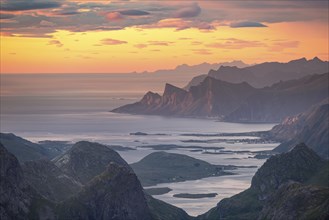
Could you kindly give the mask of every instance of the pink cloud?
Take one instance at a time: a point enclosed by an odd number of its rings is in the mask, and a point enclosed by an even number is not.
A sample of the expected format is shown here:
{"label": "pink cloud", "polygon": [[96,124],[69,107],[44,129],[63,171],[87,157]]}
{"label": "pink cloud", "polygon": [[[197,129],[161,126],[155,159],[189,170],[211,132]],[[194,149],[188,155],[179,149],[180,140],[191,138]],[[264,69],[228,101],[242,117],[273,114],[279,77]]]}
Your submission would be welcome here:
{"label": "pink cloud", "polygon": [[112,21],[116,21],[124,19],[123,15],[121,13],[117,12],[110,12],[108,13],[107,13],[105,17],[108,19],[106,20]]}
{"label": "pink cloud", "polygon": [[107,39],[102,39],[101,42],[103,45],[117,45],[129,43],[127,41],[123,41],[109,38],[105,38]]}
{"label": "pink cloud", "polygon": [[148,41],[149,45],[160,46],[168,46],[174,43],[175,42],[165,41],[149,41],[149,43]]}
{"label": "pink cloud", "polygon": [[144,25],[140,26],[143,28],[176,28],[176,30],[182,30],[190,28],[196,28],[202,30],[211,30],[216,29],[212,25],[205,22],[196,21],[186,20],[179,18],[170,18],[168,19],[163,19],[154,24]]}
{"label": "pink cloud", "polygon": [[213,53],[209,50],[205,49],[195,49],[193,50],[195,54],[207,55],[211,55]]}
{"label": "pink cloud", "polygon": [[180,9],[175,13],[174,17],[179,18],[185,18],[194,17],[198,16],[201,12],[201,9],[197,3],[195,3],[189,6],[184,7]]}
{"label": "pink cloud", "polygon": [[278,41],[280,42],[275,42],[272,46],[271,48],[270,46],[270,51],[283,51],[284,49],[291,48],[297,48],[299,45],[299,41]]}
{"label": "pink cloud", "polygon": [[214,43],[208,44],[205,46],[209,47],[227,49],[239,49],[255,47],[262,47],[266,46],[265,44],[259,41],[252,41],[239,39],[233,38],[229,38],[225,40],[227,41]]}
{"label": "pink cloud", "polygon": [[133,45],[137,48],[141,49],[151,46],[169,46],[175,42],[167,41],[148,41],[148,42],[140,44]]}

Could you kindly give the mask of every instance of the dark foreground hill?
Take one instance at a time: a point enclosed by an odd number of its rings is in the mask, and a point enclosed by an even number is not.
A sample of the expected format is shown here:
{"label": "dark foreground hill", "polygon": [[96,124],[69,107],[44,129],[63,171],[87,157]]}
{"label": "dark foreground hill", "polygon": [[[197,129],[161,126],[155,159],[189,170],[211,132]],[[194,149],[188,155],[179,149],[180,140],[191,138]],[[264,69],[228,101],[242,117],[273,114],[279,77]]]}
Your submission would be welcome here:
{"label": "dark foreground hill", "polygon": [[54,216],[52,210],[53,204],[45,199],[34,190],[28,183],[24,178],[24,174],[16,157],[12,154],[0,143],[0,202],[0,220],[23,219],[40,219],[44,217],[48,217],[53,218]]}
{"label": "dark foreground hill", "polygon": [[[54,165],[51,161],[31,161],[24,164],[22,169],[16,158],[0,143],[0,163],[1,167],[0,190],[1,195],[0,200],[0,216],[2,220],[17,219],[48,219],[52,220],[71,219],[100,219],[127,220],[152,219],[156,220],[183,219],[190,219],[190,217],[182,210],[155,199],[150,196],[144,194],[141,184],[132,170],[120,156],[113,150],[106,151],[104,146],[96,143],[80,142],[74,148],[66,154],[69,158],[78,151],[81,160],[88,158],[93,159],[98,158],[99,154],[96,149],[104,148],[102,152],[106,154],[105,157],[114,159],[106,165],[102,159],[100,163],[92,164],[90,159],[88,163],[94,171],[86,169],[89,177],[92,173],[96,175],[89,181],[81,177],[80,172],[73,172],[74,176],[70,176],[62,170]],[[71,167],[76,167],[73,163],[82,164],[78,157],[70,161]],[[83,183],[79,182],[80,179],[87,182]],[[99,168],[104,165],[103,169]],[[89,151],[93,149],[96,151]]]}
{"label": "dark foreground hill", "polygon": [[[166,220],[177,219],[185,220],[194,219],[187,215],[183,210],[155,199],[145,194],[137,177],[131,168],[112,150],[107,151],[106,146],[88,142],[80,142],[66,154],[69,159],[77,150],[81,159],[85,160],[87,158],[100,159],[101,163],[93,163],[89,159],[88,164],[95,168],[96,172],[87,171],[88,175],[95,174],[90,180],[83,183],[79,182],[81,178],[78,172],[73,172],[74,176],[71,176],[59,167],[55,167],[51,161],[40,160],[27,162],[21,166],[15,156],[6,150],[0,142],[0,218],[5,220],[10,219],[89,219],[108,219],[119,220],[142,219]],[[287,153],[276,155],[267,160],[254,176],[250,188],[239,194],[221,201],[212,209],[197,218],[202,220],[223,219],[313,219],[321,220],[329,218],[329,183],[328,174],[329,162],[323,159],[305,145],[301,143]],[[192,165],[203,169],[209,165],[195,160],[182,161],[183,166]],[[106,158],[112,158],[118,162],[111,161],[107,164],[99,158],[99,153],[91,150],[103,149]],[[73,163],[82,164],[78,157],[70,161],[71,167],[75,167]],[[158,164],[169,162],[163,158],[159,152],[161,157],[157,157]],[[67,196],[57,197],[67,192]],[[53,195],[58,189],[59,195]],[[179,165],[177,160],[173,165]]]}
{"label": "dark foreground hill", "polygon": [[73,145],[71,149],[64,154],[59,157],[54,159],[53,161],[57,167],[59,167],[62,171],[68,175],[74,177],[78,181],[84,184],[91,180],[92,178],[101,173],[105,170],[105,168],[110,162],[114,162],[118,164],[126,167],[130,169],[129,165],[121,157],[118,153],[106,146],[101,144],[84,141],[80,141]]}
{"label": "dark foreground hill", "polygon": [[224,199],[217,204],[217,206],[199,217],[199,219],[208,220],[217,220],[224,219],[226,220],[253,219],[326,219],[329,217],[329,180],[325,178],[319,181],[319,179],[314,177],[321,173],[328,171],[328,162],[320,158],[315,152],[311,150],[304,144],[300,144],[289,152],[274,156],[267,160],[263,166],[257,171],[252,180],[252,183],[250,188],[230,198]]}

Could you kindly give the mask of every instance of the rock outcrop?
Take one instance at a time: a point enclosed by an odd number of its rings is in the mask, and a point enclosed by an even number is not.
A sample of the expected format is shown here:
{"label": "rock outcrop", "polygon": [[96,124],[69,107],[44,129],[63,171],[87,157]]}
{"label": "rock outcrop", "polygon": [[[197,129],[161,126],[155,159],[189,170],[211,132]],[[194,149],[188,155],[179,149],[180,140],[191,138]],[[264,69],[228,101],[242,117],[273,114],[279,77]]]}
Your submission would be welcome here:
{"label": "rock outcrop", "polygon": [[136,114],[152,114],[157,115],[199,117],[222,117],[237,108],[244,99],[256,91],[255,89],[245,83],[237,84],[233,84],[207,77],[199,86],[192,87],[189,92],[169,84],[166,84],[163,96],[152,97],[153,102],[147,102],[146,105],[144,100],[149,97],[151,93],[147,93],[141,101],[136,103],[124,106],[113,110],[113,112]]}
{"label": "rock outcrop", "polygon": [[284,219],[288,220],[303,219],[324,219],[328,219],[328,215],[329,190],[326,188],[319,187],[307,185],[306,186],[298,183],[289,183],[282,185],[269,201],[267,202],[259,215],[258,219]]}
{"label": "rock outcrop", "polygon": [[15,156],[8,152],[6,148],[0,143],[0,219],[4,220],[19,219],[54,219],[53,205],[41,196],[36,193],[32,187],[25,181],[23,172]]}
{"label": "rock outcrop", "polygon": [[297,115],[288,117],[281,123],[273,128],[269,133],[269,138],[282,142],[279,146],[272,151],[279,153],[288,151],[294,147],[298,142],[303,142],[317,153],[322,157],[328,159],[329,157],[329,100],[327,99],[320,103],[313,106],[306,111]]}
{"label": "rock outcrop", "polygon": [[49,200],[56,202],[62,201],[77,193],[82,188],[82,184],[78,182],[71,177],[67,175],[50,161],[46,160],[39,160],[35,161],[30,161],[23,163],[22,167],[24,174],[25,179],[31,187],[32,187],[41,195]]}
{"label": "rock outcrop", "polygon": [[73,145],[71,149],[66,153],[58,158],[54,160],[55,165],[61,169],[66,175],[73,177],[77,181],[83,184],[85,184],[97,175],[101,173],[105,170],[107,165],[111,162],[114,162],[118,164],[126,167],[130,169],[129,165],[122,159],[118,153],[106,146],[101,144],[84,141],[80,141]]}
{"label": "rock outcrop", "polygon": [[135,174],[129,168],[113,163],[108,165],[105,171],[91,180],[82,190],[79,194],[61,204],[58,208],[58,219],[82,219],[95,219],[104,220],[108,219],[117,220],[148,220],[152,219],[150,211],[143,193],[143,190]]}
{"label": "rock outcrop", "polygon": [[251,188],[258,192],[258,200],[265,200],[271,197],[272,194],[283,184],[292,181],[301,183],[305,183],[309,179],[323,166],[324,160],[319,157],[314,151],[310,149],[304,144],[299,144],[293,148],[290,152],[277,155],[273,156],[266,161],[263,165],[256,173],[252,179]]}

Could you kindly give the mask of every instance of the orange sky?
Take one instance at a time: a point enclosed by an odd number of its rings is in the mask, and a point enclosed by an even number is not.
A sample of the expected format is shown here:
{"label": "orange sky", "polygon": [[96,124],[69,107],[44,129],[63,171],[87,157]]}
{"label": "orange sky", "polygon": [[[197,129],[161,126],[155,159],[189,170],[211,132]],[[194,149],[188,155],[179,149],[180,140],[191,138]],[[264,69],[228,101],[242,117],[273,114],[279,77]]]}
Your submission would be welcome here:
{"label": "orange sky", "polygon": [[178,65],[184,63],[192,65],[204,62],[215,63],[236,60],[242,60],[247,63],[258,63],[268,61],[287,61],[301,57],[312,58],[316,56],[324,60],[328,60],[328,7],[324,8],[322,4],[329,4],[325,1],[311,2],[292,1],[288,3],[272,1],[266,4],[255,2],[250,5],[237,1],[233,3],[228,1],[212,2],[185,2],[181,3],[171,2],[121,2],[117,3],[64,1],[55,1],[50,5],[49,1],[33,0],[29,4],[25,5],[18,0],[19,7],[9,1],[1,0],[3,5],[1,13],[1,73],[114,73],[164,69],[173,68]]}

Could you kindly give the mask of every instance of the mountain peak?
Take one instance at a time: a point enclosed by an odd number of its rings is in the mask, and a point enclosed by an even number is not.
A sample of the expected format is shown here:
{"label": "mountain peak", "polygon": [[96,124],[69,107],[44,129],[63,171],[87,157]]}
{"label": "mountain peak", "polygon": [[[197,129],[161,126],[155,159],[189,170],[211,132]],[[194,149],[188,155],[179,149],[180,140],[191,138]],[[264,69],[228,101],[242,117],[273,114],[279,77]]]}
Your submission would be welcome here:
{"label": "mountain peak", "polygon": [[289,61],[288,63],[303,63],[307,62],[307,59],[304,57],[302,57],[302,58],[294,60]]}
{"label": "mountain peak", "polygon": [[69,151],[54,161],[57,166],[67,174],[74,177],[75,179],[84,184],[89,181],[95,176],[103,172],[108,164],[111,162],[115,162],[130,169],[129,165],[123,160],[119,154],[115,151],[102,144],[85,141],[80,141],[75,144]]}
{"label": "mountain peak", "polygon": [[4,155],[8,153],[7,149],[3,146],[1,142],[0,143],[0,156]]}
{"label": "mountain peak", "polygon": [[251,187],[255,189],[260,192],[260,199],[267,199],[271,194],[275,190],[283,183],[293,181],[302,183],[308,179],[316,172],[319,167],[323,165],[323,161],[313,150],[309,149],[306,145],[302,143],[297,145],[289,152],[273,156],[267,160],[261,168],[257,171],[252,180]]}
{"label": "mountain peak", "polygon": [[236,70],[241,69],[236,66],[229,66],[221,65],[218,70],[219,71],[225,71],[232,70]]}
{"label": "mountain peak", "polygon": [[145,94],[140,102],[147,105],[159,104],[160,100],[161,102],[161,97],[158,93],[154,93],[150,91]]}
{"label": "mountain peak", "polygon": [[313,154],[315,154],[315,152],[314,152],[309,148],[307,147],[305,143],[300,143],[296,145],[290,152],[293,154],[302,153],[300,152],[305,152]]}
{"label": "mountain peak", "polygon": [[316,56],[311,60],[309,61],[318,62],[324,62]]}
{"label": "mountain peak", "polygon": [[166,83],[165,88],[163,95],[164,96],[169,96],[174,93],[183,94],[184,94],[188,91],[185,91],[185,90],[175,86],[168,83]]}
{"label": "mountain peak", "polygon": [[148,220],[152,219],[151,214],[145,199],[142,187],[136,175],[129,169],[116,163],[109,163],[104,170],[104,171],[96,176],[89,182],[84,187],[79,193],[59,205],[59,219],[137,219],[143,219]]}

